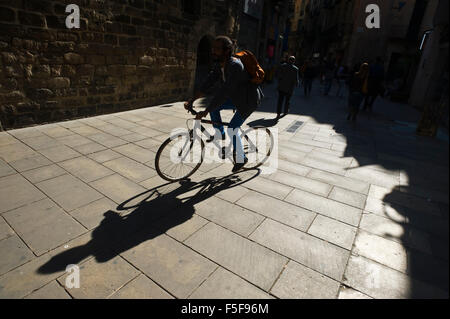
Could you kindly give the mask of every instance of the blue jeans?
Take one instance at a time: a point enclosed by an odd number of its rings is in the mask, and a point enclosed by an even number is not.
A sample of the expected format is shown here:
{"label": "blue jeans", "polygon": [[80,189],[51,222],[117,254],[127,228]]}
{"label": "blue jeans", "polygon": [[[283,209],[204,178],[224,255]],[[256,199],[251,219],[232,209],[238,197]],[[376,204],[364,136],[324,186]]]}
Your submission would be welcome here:
{"label": "blue jeans", "polygon": [[[246,119],[242,117],[240,113],[236,110],[234,115],[230,122],[228,129],[228,134],[230,138],[233,142],[233,148],[236,155],[235,159],[236,163],[243,163],[245,155],[244,154],[244,150],[241,138],[239,133],[237,129],[244,123]],[[235,109],[235,107],[229,99],[225,104],[210,113],[211,121],[216,122],[222,122],[220,111],[227,109]],[[217,129],[223,136],[225,133],[224,126],[213,124],[214,128]]]}

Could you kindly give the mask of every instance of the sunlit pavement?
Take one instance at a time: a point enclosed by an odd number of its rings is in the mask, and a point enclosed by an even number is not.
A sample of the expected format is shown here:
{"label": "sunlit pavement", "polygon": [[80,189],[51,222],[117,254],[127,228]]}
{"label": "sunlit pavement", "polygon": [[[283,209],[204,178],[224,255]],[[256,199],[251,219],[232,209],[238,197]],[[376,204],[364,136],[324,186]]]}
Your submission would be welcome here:
{"label": "sunlit pavement", "polygon": [[[266,97],[262,106],[245,123],[254,126],[269,126],[277,137],[276,172],[269,175],[255,169],[231,175],[231,163],[205,163],[187,182],[170,184],[160,179],[154,168],[154,158],[159,147],[173,129],[186,127],[186,120],[190,117],[179,103],[90,118],[9,131],[0,133],[0,298],[448,298],[448,141],[415,136],[413,129],[406,129],[419,119],[420,114],[408,106],[377,100],[371,117],[362,111],[356,124],[346,122],[346,99],[319,96],[319,86],[314,87],[313,96],[306,99],[298,88],[292,100],[290,114],[275,121],[277,96],[274,84],[264,87]],[[68,265],[78,265],[80,288],[73,287],[73,272],[65,272]],[[224,121],[233,114],[225,112]]]}

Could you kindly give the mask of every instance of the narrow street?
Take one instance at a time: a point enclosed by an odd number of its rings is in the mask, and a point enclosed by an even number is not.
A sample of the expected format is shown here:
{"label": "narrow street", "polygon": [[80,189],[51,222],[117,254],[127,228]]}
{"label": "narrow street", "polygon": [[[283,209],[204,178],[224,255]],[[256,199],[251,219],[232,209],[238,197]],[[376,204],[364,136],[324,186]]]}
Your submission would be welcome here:
{"label": "narrow street", "polygon": [[[414,128],[421,115],[411,107],[379,99],[375,103],[373,116],[361,112],[355,126],[346,120],[346,100],[332,96],[323,97],[317,82],[310,98],[304,98],[301,88],[297,88],[292,99],[290,114],[275,121],[277,94],[274,84],[264,86],[264,103],[245,123],[251,126],[264,125],[278,130],[278,170],[270,176],[251,170],[231,175],[232,164],[204,164],[187,182],[170,184],[160,178],[153,167],[156,151],[172,130],[184,126],[189,116],[179,103],[8,131],[0,134],[0,298],[357,298],[448,298],[448,219],[449,161],[448,140],[415,136]],[[71,264],[80,266],[80,288],[66,288],[66,267]],[[224,112],[226,121],[233,114]]]}

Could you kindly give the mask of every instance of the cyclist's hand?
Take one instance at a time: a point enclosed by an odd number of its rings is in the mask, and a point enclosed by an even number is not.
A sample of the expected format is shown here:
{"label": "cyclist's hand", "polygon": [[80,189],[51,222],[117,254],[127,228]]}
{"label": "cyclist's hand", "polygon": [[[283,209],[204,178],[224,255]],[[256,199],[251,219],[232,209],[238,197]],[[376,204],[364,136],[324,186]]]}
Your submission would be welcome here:
{"label": "cyclist's hand", "polygon": [[188,101],[184,103],[184,107],[187,111],[188,110],[192,109],[192,105],[193,106],[191,101]]}
{"label": "cyclist's hand", "polygon": [[207,117],[208,111],[200,111],[202,112],[198,112],[196,116],[196,119],[199,120],[205,117],[206,115]]}

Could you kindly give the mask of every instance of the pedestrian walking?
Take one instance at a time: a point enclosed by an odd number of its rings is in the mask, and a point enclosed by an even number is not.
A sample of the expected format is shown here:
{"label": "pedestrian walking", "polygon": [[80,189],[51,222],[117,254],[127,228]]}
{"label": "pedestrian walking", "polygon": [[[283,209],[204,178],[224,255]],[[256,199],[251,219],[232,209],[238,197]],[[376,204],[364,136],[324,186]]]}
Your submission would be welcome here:
{"label": "pedestrian walking", "polygon": [[363,110],[368,110],[370,114],[372,111],[373,105],[378,95],[382,95],[384,90],[383,87],[383,83],[385,75],[383,63],[381,57],[377,57],[375,63],[370,66],[369,70],[368,83],[368,91],[365,97],[365,101]]}
{"label": "pedestrian walking", "polygon": [[369,66],[367,63],[363,63],[360,67],[359,71],[353,74],[350,80],[349,85],[349,99],[348,103],[349,109],[347,120],[351,120],[355,122],[359,112],[359,108],[364,98],[364,95],[367,90],[367,85],[369,73]]}
{"label": "pedestrian walking", "polygon": [[282,108],[284,102],[284,113],[286,116],[289,112],[290,100],[294,91],[295,87],[299,85],[299,69],[294,65],[295,61],[295,56],[288,57],[288,62],[281,65],[279,69],[278,76],[278,89],[279,95],[277,109],[277,118],[281,117]]}
{"label": "pedestrian walking", "polygon": [[329,60],[324,60],[323,68],[322,71],[323,91],[324,96],[328,96],[332,86],[332,82],[334,77],[335,69],[334,64]]}
{"label": "pedestrian walking", "polygon": [[338,68],[336,76],[336,81],[338,88],[336,95],[336,97],[341,98],[344,96],[345,88],[349,76],[349,71],[347,66],[340,65]]}
{"label": "pedestrian walking", "polygon": [[302,84],[304,88],[304,93],[305,97],[308,97],[311,93],[312,85],[314,77],[314,69],[310,61],[306,60],[303,66],[301,71],[302,75]]}

